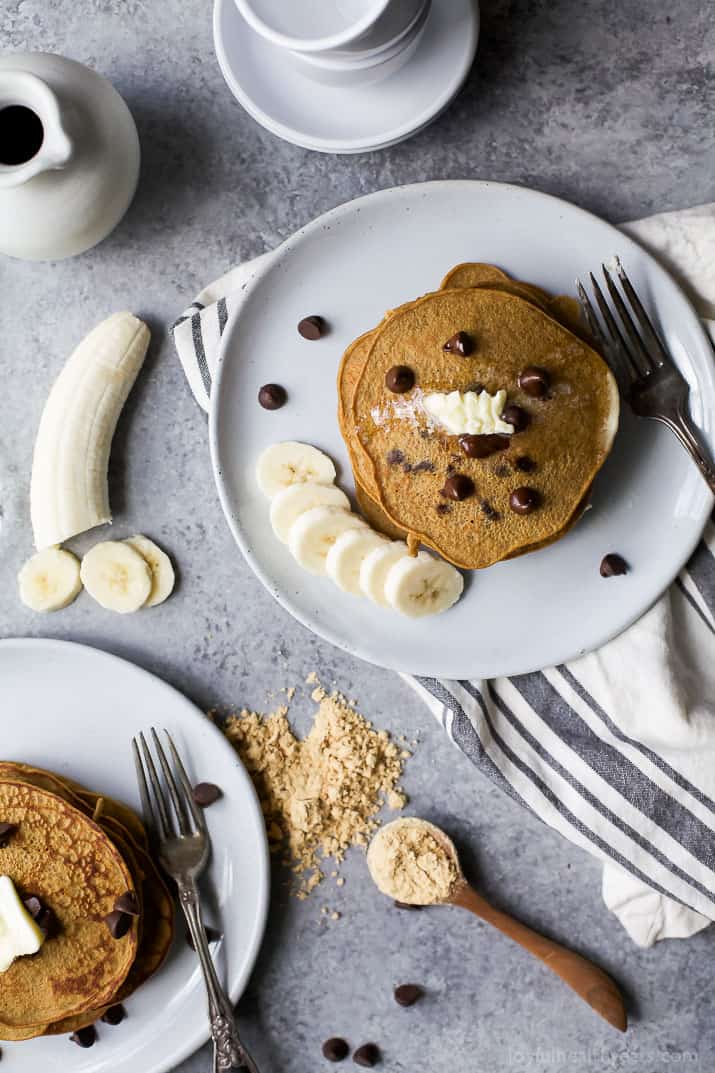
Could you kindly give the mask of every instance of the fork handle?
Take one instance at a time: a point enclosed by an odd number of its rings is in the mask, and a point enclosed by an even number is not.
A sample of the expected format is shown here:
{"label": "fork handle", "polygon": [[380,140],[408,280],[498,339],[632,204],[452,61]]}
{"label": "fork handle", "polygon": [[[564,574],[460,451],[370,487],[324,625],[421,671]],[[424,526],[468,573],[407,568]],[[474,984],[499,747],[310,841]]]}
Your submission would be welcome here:
{"label": "fork handle", "polygon": [[226,1073],[233,1070],[243,1073],[259,1073],[258,1068],[244,1047],[240,1039],[231,1002],[219,981],[211,955],[201,915],[200,902],[197,885],[191,882],[179,884],[179,899],[201,967],[207,993],[211,1036],[214,1048],[213,1059],[213,1073]]}
{"label": "fork handle", "polygon": [[698,430],[694,427],[687,413],[680,409],[674,418],[666,418],[665,422],[694,460],[711,491],[715,495],[715,468],[704,444],[702,436]]}

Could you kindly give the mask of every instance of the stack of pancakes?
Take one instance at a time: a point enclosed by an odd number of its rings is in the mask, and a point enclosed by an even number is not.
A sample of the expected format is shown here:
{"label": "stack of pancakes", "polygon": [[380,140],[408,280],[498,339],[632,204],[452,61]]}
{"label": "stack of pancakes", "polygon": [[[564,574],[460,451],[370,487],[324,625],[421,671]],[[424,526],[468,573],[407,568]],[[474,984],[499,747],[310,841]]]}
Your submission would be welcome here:
{"label": "stack of pancakes", "polygon": [[[0,821],[13,825],[13,832],[0,849],[0,874],[9,876],[22,898],[39,902],[47,924],[47,937],[37,954],[16,959],[0,977],[0,1040],[16,1040],[79,1031],[102,1017],[109,1008],[120,1003],[161,966],[173,938],[173,901],[148,852],[147,836],[141,821],[127,806],[87,790],[63,776],[15,762],[0,762]],[[117,915],[117,905],[131,907],[131,913]]]}
{"label": "stack of pancakes", "polygon": [[[360,507],[373,525],[393,538],[406,538],[412,548],[425,543],[458,567],[475,569],[543,547],[565,534],[583,512],[593,479],[609,453],[618,424],[619,403],[616,382],[581,324],[578,303],[568,296],[552,297],[540,288],[514,280],[493,265],[472,263],[457,266],[443,279],[440,290],[388,312],[379,326],[356,339],[343,355],[338,378],[338,419],[350,455]],[[468,457],[459,440],[432,421],[421,402],[429,393],[470,392],[507,390],[507,405],[519,409],[525,424],[484,457]],[[394,394],[386,383],[387,373],[398,365],[410,369],[415,383],[406,393]],[[522,389],[520,379],[525,369],[536,367],[544,373],[548,389],[538,398]],[[459,502],[445,496],[445,482],[456,475],[465,475],[475,491]],[[527,488],[536,507],[520,514],[511,505],[514,493]],[[445,350],[445,343],[461,332],[471,341],[468,355]]]}

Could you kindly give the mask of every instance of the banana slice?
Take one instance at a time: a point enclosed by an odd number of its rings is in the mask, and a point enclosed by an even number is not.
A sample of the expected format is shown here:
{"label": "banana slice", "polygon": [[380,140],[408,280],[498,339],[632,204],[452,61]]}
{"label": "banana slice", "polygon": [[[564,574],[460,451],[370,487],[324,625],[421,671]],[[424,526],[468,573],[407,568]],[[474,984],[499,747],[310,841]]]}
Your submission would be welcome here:
{"label": "banana slice", "polygon": [[61,609],[69,605],[81,591],[80,566],[78,559],[71,553],[58,547],[51,547],[38,552],[23,565],[18,575],[19,593],[21,601],[32,610],[40,612],[49,612]]}
{"label": "banana slice", "polygon": [[368,528],[347,530],[340,535],[330,549],[326,558],[326,572],[339,588],[355,595],[361,595],[360,580],[360,570],[365,557],[371,552],[386,543],[385,537]]}
{"label": "banana slice", "polygon": [[322,484],[309,482],[291,485],[278,492],[272,500],[270,507],[270,520],[275,535],[284,543],[288,543],[290,530],[293,524],[300,515],[318,506],[335,506],[350,511],[350,502],[344,492],[333,484]]}
{"label": "banana slice", "polygon": [[145,605],[152,590],[152,570],[142,554],[126,543],[119,541],[105,541],[94,546],[83,558],[80,571],[81,579],[90,595],[103,607],[123,614],[134,612]]}
{"label": "banana slice", "polygon": [[464,581],[461,573],[449,563],[421,551],[414,557],[407,557],[399,560],[390,567],[385,580],[384,590],[387,601],[394,609],[409,617],[419,617],[443,612],[453,605],[462,594]]}
{"label": "banana slice", "polygon": [[385,582],[388,572],[395,563],[409,554],[405,541],[393,541],[388,543],[384,543],[372,549],[362,562],[360,568],[359,582],[361,591],[372,601],[382,607],[390,607],[385,594]]}
{"label": "banana slice", "polygon": [[172,592],[175,584],[175,572],[171,561],[168,555],[152,541],[143,535],[137,534],[123,542],[139,553],[149,565],[152,577],[151,591],[143,607],[152,607],[164,602]]}
{"label": "banana slice", "polygon": [[341,534],[352,529],[368,529],[366,522],[357,515],[335,506],[318,506],[307,511],[298,517],[291,528],[289,538],[289,549],[299,564],[311,573],[318,574],[326,574],[326,558],[332,546]]}
{"label": "banana slice", "polygon": [[336,475],[335,466],[329,457],[311,445],[293,441],[287,441],[274,444],[265,449],[259,457],[256,468],[256,478],[262,492],[270,499],[280,491],[292,485],[310,482],[320,484],[332,484]]}

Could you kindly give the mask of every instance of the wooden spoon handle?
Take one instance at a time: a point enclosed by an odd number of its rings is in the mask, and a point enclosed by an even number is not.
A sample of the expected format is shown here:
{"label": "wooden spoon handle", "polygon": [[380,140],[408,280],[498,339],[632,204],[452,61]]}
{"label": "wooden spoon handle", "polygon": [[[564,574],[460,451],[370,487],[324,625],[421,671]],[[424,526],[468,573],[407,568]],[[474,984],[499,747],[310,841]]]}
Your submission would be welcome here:
{"label": "wooden spoon handle", "polygon": [[582,956],[538,933],[492,905],[465,882],[451,899],[452,903],[470,911],[500,931],[542,961],[550,970],[556,974],[601,1016],[619,1031],[625,1032],[627,1027],[627,1015],[622,997],[614,981],[600,968]]}

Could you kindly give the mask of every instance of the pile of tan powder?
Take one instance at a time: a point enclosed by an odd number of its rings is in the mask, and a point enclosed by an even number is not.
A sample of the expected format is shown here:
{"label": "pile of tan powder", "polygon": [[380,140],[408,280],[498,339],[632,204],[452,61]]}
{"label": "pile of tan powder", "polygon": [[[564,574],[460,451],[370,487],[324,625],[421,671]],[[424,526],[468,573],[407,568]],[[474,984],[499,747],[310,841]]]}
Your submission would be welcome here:
{"label": "pile of tan powder", "polygon": [[328,694],[320,686],[310,694],[318,706],[309,734],[302,740],[296,738],[289,724],[285,705],[267,716],[245,710],[228,718],[224,730],[238,752],[255,785],[263,809],[271,852],[285,851],[285,860],[298,876],[297,896],[304,899],[323,877],[319,862],[327,856],[339,862],[350,845],[365,846],[378,824],[376,816],[383,804],[398,810],[407,803],[398,785],[409,752],[400,749],[385,731],[377,730],[338,693]]}

